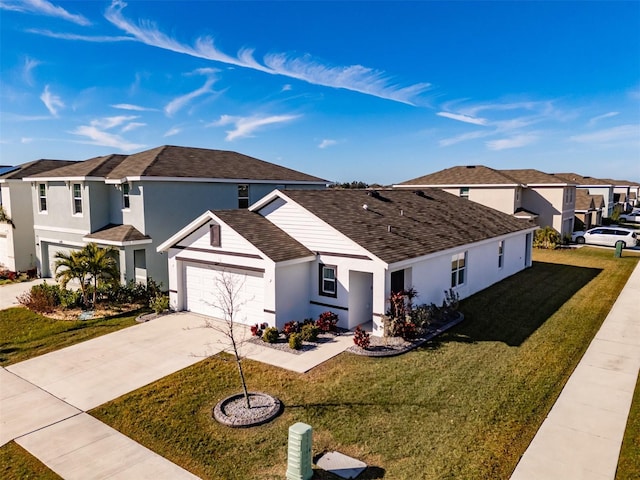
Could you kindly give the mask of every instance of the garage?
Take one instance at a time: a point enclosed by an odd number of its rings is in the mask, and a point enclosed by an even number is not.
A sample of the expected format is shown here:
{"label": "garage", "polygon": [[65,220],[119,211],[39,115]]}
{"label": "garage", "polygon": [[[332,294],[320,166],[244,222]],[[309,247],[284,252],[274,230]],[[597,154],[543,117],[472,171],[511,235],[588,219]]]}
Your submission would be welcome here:
{"label": "garage", "polygon": [[264,272],[255,269],[249,270],[227,267],[205,263],[197,263],[184,261],[184,301],[185,309],[192,312],[219,318],[223,316],[222,312],[217,306],[219,302],[219,295],[217,286],[221,284],[224,275],[226,274],[232,284],[236,286],[238,293],[236,322],[247,324],[260,323],[264,321]]}
{"label": "garage", "polygon": [[10,252],[8,233],[0,231],[0,268],[7,268],[10,270],[15,270],[15,266],[13,261],[9,257],[9,250]]}
{"label": "garage", "polygon": [[42,273],[42,277],[50,277],[55,278],[56,269],[55,271],[56,254],[60,252],[69,255],[72,251],[77,250],[76,248],[68,247],[56,244],[47,244],[48,271]]}

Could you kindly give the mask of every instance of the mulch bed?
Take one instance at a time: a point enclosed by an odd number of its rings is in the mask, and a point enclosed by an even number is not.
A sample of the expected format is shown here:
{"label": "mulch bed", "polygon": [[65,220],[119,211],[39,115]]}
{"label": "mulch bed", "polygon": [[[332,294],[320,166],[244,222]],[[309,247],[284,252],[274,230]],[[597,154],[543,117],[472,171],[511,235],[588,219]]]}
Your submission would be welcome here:
{"label": "mulch bed", "polygon": [[262,392],[249,392],[249,396],[251,408],[247,409],[246,405],[246,401],[243,394],[236,394],[226,398],[219,402],[213,409],[213,416],[218,422],[228,426],[237,428],[261,425],[268,422],[278,416],[282,410],[282,402],[277,398]]}
{"label": "mulch bed", "polygon": [[254,344],[298,355],[317,348],[321,345],[332,341],[337,336],[348,331],[348,330],[339,328],[337,332],[320,332],[316,342],[311,342],[303,341],[302,347],[298,350],[290,348],[286,339],[282,333],[276,343],[269,343],[264,341],[261,337],[256,336],[252,336],[246,341]]}
{"label": "mulch bed", "polygon": [[365,349],[355,345],[350,347],[345,351],[363,356],[374,357],[387,357],[399,355],[418,347],[428,341],[456,325],[464,320],[464,315],[457,311],[457,317],[445,323],[430,325],[424,335],[412,341],[408,341],[398,337],[384,337],[370,336],[370,344],[369,348]]}

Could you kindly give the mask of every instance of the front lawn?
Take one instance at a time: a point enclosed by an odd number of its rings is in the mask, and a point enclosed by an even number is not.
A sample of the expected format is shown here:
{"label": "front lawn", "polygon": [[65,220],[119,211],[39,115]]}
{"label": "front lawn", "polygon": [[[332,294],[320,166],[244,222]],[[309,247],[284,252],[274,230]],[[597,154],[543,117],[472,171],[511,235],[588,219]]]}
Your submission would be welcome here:
{"label": "front lawn", "polygon": [[139,312],[132,312],[112,317],[87,320],[54,320],[38,314],[22,307],[0,310],[0,366],[4,366],[19,362],[30,358],[124,328],[135,324],[135,319]]}
{"label": "front lawn", "polygon": [[28,452],[13,441],[0,447],[0,477],[5,480],[22,480],[26,479],[49,480],[58,480],[61,478]]}
{"label": "front lawn", "polygon": [[640,479],[640,378],[639,376],[636,386],[632,405],[630,411],[622,446],[619,459],[615,480],[635,480]]}
{"label": "front lawn", "polygon": [[[534,251],[535,266],[460,303],[466,321],[421,348],[399,357],[378,359],[342,354],[303,375],[251,361],[244,362],[249,389],[267,392],[280,398],[285,406],[284,414],[269,424],[246,430],[235,430],[219,425],[211,419],[211,410],[218,400],[239,390],[236,369],[227,357],[218,355],[95,409],[90,413],[139,442],[203,478],[246,479],[283,478],[286,468],[288,427],[299,420],[314,427],[314,455],[326,450],[336,450],[364,461],[372,467],[361,478],[508,478],[607,314],[639,258],[626,251],[622,259],[614,259],[612,250],[584,248],[570,251]],[[316,478],[330,478],[317,470]]]}

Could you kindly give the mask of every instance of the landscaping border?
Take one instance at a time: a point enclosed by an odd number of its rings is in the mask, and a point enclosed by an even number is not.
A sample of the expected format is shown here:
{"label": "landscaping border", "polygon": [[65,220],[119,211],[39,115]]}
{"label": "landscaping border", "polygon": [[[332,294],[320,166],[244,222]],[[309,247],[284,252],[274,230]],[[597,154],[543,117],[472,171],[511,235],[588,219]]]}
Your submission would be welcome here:
{"label": "landscaping border", "polygon": [[278,398],[262,392],[249,392],[250,402],[258,401],[251,409],[247,409],[244,403],[245,401],[243,393],[235,394],[225,398],[216,404],[213,410],[213,417],[220,423],[227,426],[235,428],[243,428],[261,425],[270,421],[276,417],[281,413],[283,406],[281,402]]}

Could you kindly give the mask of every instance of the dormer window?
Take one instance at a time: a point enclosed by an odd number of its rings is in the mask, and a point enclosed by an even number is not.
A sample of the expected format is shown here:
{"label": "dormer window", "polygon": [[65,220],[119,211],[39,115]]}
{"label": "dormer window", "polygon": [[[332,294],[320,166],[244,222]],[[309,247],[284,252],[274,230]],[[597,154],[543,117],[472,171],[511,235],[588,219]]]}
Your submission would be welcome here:
{"label": "dormer window", "polygon": [[238,184],[238,208],[245,209],[249,207],[249,184]]}
{"label": "dormer window", "polygon": [[469,197],[469,187],[461,187],[459,193],[460,198],[468,199]]}
{"label": "dormer window", "polygon": [[78,183],[74,183],[72,186],[73,206],[73,211],[74,215],[82,215],[82,185]]}
{"label": "dormer window", "polygon": [[123,209],[129,209],[130,207],[130,186],[128,183],[124,183],[123,185],[122,183],[122,199]]}
{"label": "dormer window", "polygon": [[47,210],[47,193],[46,184],[42,183],[38,184],[38,189],[39,211],[41,212],[46,212]]}

